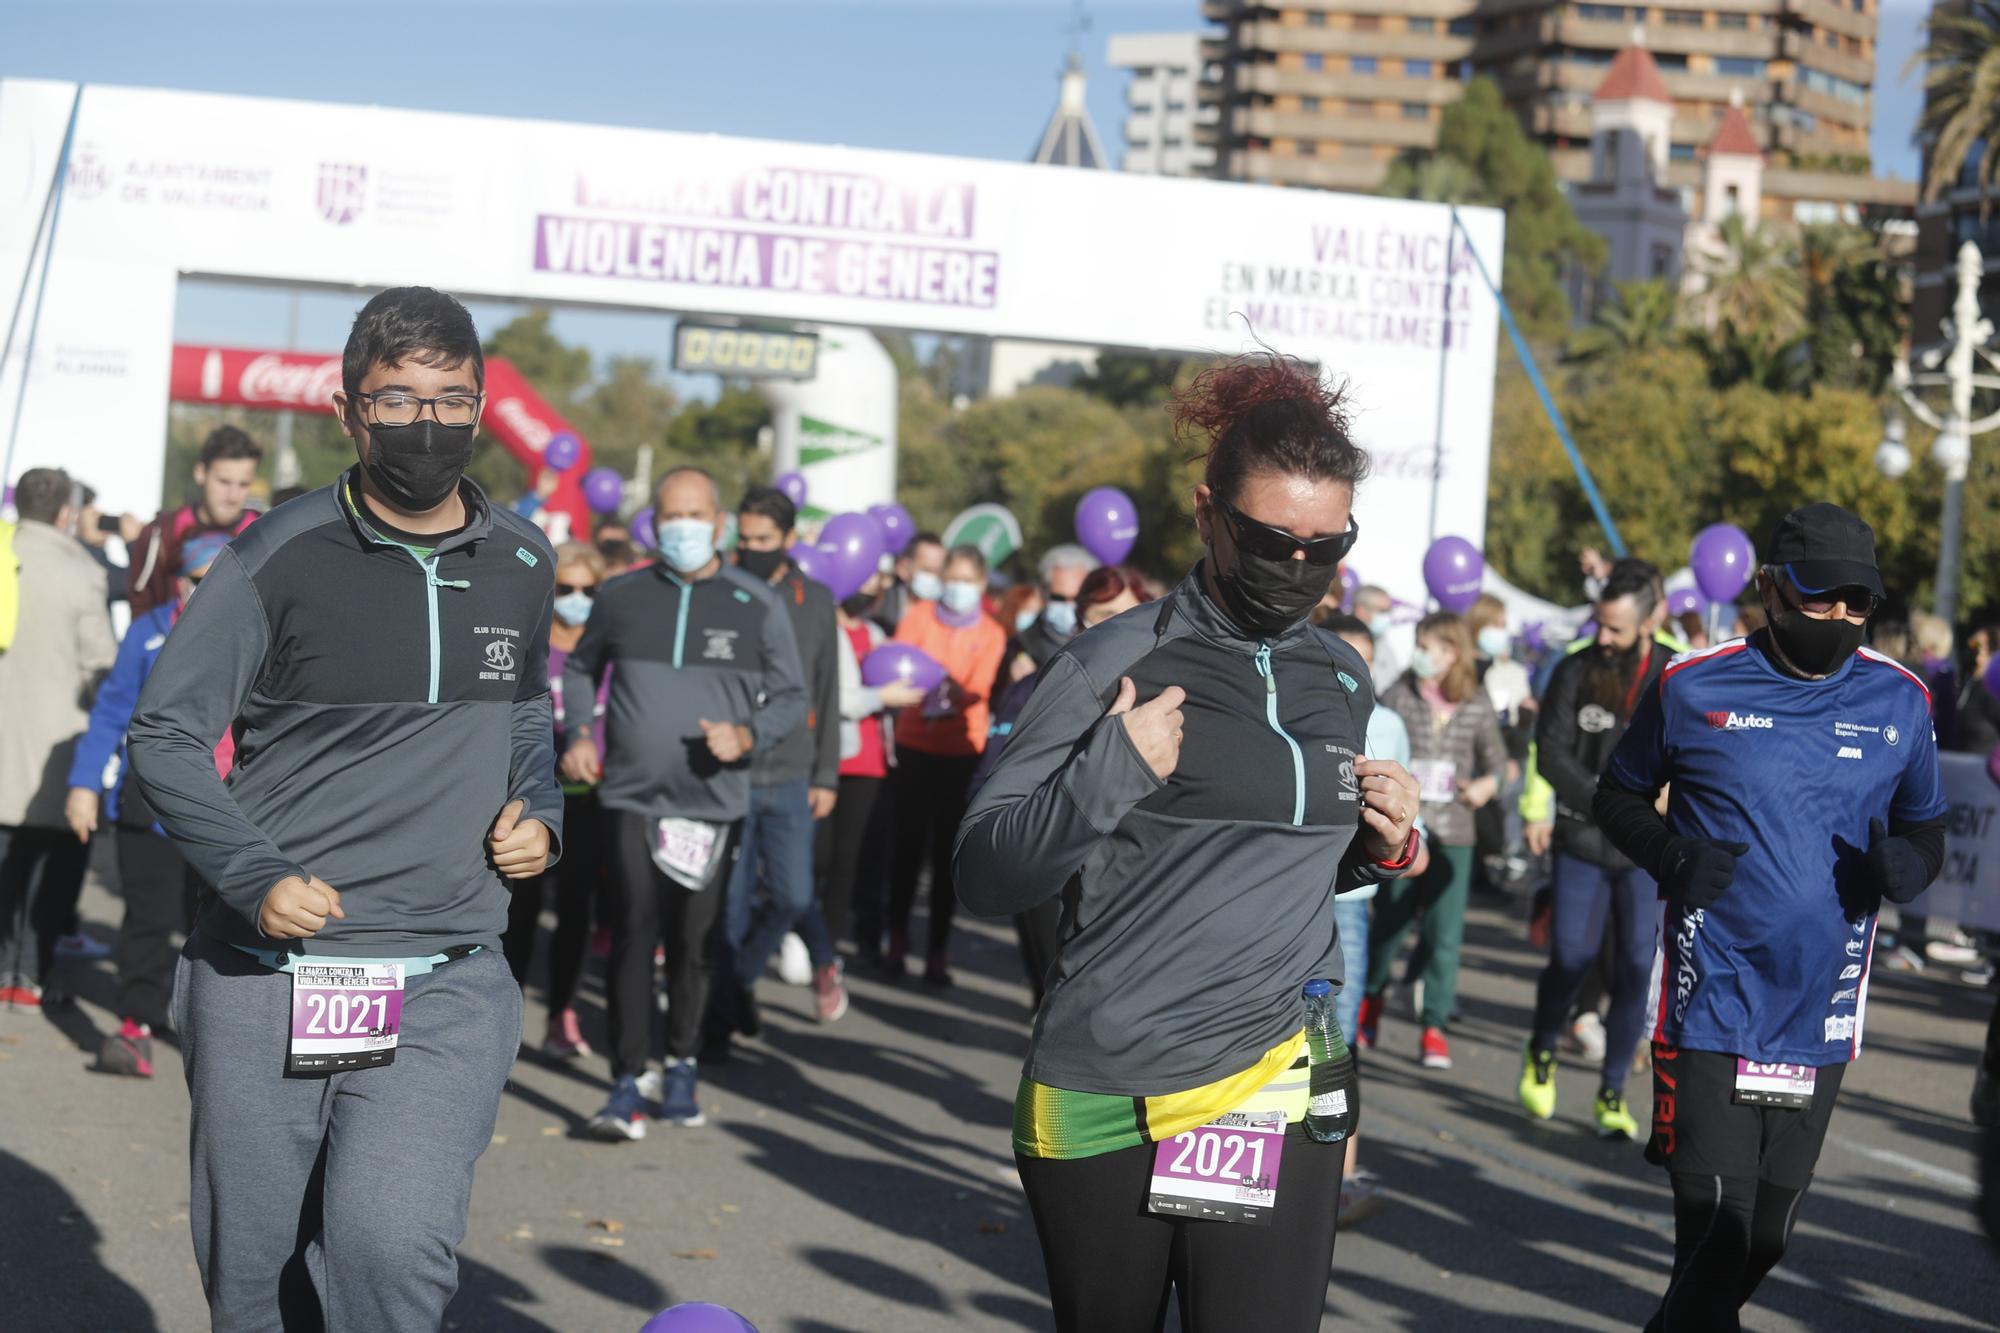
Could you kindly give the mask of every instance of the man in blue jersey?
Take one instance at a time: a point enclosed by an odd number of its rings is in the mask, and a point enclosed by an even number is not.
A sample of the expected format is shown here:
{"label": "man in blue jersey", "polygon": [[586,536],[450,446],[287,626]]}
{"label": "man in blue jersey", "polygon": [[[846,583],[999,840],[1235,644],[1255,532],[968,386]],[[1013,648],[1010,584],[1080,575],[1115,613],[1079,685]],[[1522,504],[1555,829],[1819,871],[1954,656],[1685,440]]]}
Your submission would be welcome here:
{"label": "man in blue jersey", "polygon": [[[1944,800],[1928,693],[1918,677],[1862,644],[1867,619],[1884,596],[1869,526],[1838,506],[1816,503],[1781,519],[1756,585],[1771,623],[1751,636],[1677,656],[1642,701],[1598,786],[1592,814],[1612,842],[1661,885],[1663,954],[1654,1037],[1655,1114],[1647,1157],[1670,1172],[1678,1243],[1672,1278],[1650,1330],[1736,1330],[1741,1307],[1783,1254],[1820,1151],[1846,1063],[1860,1052],[1876,912],[1883,899],[1907,904],[1931,883],[1943,859]],[[1664,820],[1653,804],[1663,786],[1671,792]]]}

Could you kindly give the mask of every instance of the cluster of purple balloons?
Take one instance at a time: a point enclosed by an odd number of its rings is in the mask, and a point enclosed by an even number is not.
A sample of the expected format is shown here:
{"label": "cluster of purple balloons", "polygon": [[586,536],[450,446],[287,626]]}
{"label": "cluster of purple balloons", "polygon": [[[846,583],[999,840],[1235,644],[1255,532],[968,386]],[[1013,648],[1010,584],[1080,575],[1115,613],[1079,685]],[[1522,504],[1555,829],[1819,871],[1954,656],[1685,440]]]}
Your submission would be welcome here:
{"label": "cluster of purple balloons", "polygon": [[834,516],[822,527],[817,544],[796,543],[788,552],[794,564],[808,577],[825,585],[839,601],[855,595],[880,568],[884,556],[900,555],[915,535],[915,522],[900,504],[875,505],[866,512],[851,512]]}
{"label": "cluster of purple balloons", "polygon": [[1446,535],[1435,540],[1425,554],[1423,572],[1428,591],[1444,610],[1460,614],[1469,610],[1480,595],[1484,567],[1482,553],[1465,538]]}
{"label": "cluster of purple balloons", "polygon": [[[624,480],[615,469],[601,466],[591,469],[584,477],[580,487],[586,503],[594,513],[609,514],[616,511],[623,499]],[[581,460],[583,448],[580,438],[572,432],[557,433],[548,441],[542,452],[542,464],[558,473],[566,472]]]}

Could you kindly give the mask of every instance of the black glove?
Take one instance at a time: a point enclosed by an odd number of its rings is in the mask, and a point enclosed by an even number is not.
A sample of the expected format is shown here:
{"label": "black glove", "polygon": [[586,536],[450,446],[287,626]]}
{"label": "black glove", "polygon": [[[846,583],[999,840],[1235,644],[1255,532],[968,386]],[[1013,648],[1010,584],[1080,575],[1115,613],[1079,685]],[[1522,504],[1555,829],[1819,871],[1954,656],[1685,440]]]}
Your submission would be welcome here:
{"label": "black glove", "polygon": [[1908,839],[1889,836],[1885,822],[1878,818],[1870,820],[1870,842],[1864,862],[1869,881],[1882,897],[1898,904],[1907,904],[1921,894],[1929,884],[1929,873],[1921,855]]}
{"label": "black glove", "polygon": [[1738,857],[1749,851],[1748,843],[1691,838],[1676,838],[1669,844],[1664,858],[1660,883],[1664,893],[1687,909],[1704,910],[1713,905],[1732,882]]}

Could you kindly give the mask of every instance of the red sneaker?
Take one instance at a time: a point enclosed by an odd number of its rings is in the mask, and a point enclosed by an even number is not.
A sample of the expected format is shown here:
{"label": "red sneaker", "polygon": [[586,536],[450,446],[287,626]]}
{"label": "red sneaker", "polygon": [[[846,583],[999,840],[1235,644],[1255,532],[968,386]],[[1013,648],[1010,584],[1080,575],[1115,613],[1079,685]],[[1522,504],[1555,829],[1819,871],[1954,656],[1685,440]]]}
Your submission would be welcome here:
{"label": "red sneaker", "polygon": [[0,989],[0,1007],[31,1011],[39,1010],[41,1006],[41,990],[37,987],[17,985]]}
{"label": "red sneaker", "polygon": [[1383,1008],[1383,1002],[1380,996],[1368,996],[1363,998],[1357,1015],[1357,1030],[1353,1037],[1353,1045],[1360,1050],[1372,1049],[1376,1044],[1378,1027]]}
{"label": "red sneaker", "polygon": [[1420,1058],[1423,1068],[1442,1070],[1452,1068],[1452,1059],[1448,1043],[1441,1029],[1431,1027],[1424,1029],[1421,1040]]}

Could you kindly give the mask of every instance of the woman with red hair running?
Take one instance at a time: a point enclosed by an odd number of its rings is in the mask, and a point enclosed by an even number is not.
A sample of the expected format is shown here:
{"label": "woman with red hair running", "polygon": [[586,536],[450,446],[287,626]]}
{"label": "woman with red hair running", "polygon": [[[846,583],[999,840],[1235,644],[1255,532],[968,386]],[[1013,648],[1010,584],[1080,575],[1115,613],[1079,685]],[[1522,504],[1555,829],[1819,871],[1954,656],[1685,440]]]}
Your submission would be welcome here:
{"label": "woman with red hair running", "polygon": [[1052,659],[958,832],[955,882],[969,910],[989,916],[1023,912],[1061,895],[1061,934],[1016,1103],[1015,1154],[1044,1253],[1058,1330],[1151,1333],[1175,1292],[1186,1333],[1306,1333],[1320,1326],[1332,1255],[1344,1146],[1359,1098],[1345,1047],[1306,1030],[1341,967],[1334,921],[1335,891],[1398,876],[1413,860],[1419,788],[1401,766],[1362,757],[1373,697],[1367,669],[1350,646],[1306,623],[1359,531],[1350,513],[1368,458],[1350,438],[1341,393],[1290,359],[1259,357],[1231,361],[1200,376],[1175,400],[1176,424],[1205,443],[1205,480],[1194,488],[1195,522],[1208,553],[1169,595],[1083,632]]}

